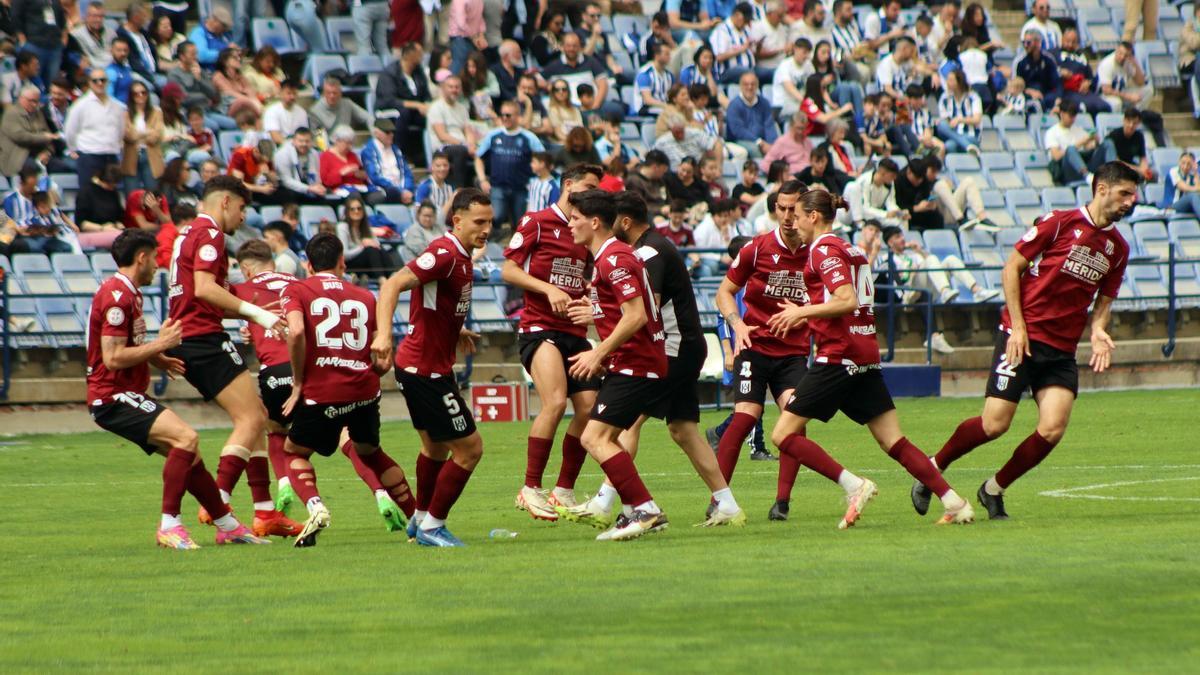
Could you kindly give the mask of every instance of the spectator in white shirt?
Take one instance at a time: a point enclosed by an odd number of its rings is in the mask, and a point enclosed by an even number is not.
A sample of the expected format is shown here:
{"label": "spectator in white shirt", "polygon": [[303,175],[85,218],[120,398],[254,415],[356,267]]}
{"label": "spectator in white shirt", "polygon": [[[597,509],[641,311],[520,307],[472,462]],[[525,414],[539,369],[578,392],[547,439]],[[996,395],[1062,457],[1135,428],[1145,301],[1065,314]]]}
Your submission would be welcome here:
{"label": "spectator in white shirt", "polygon": [[911,215],[897,206],[894,183],[899,173],[898,165],[888,157],[879,162],[875,169],[864,172],[846,187],[844,196],[849,205],[849,210],[839,212],[838,217],[841,223],[848,226],[862,223],[867,219],[875,220],[885,226],[903,226]]}
{"label": "spectator in white shirt", "polygon": [[885,0],[883,6],[876,12],[869,14],[863,23],[863,35],[872,49],[876,50],[881,57],[891,52],[896,39],[905,34],[907,29],[900,15],[902,5],[900,0]]}
{"label": "spectator in white shirt", "polygon": [[[712,210],[695,229],[693,233],[696,247],[702,249],[715,249],[726,250],[734,237],[741,236],[753,236],[752,228],[741,218],[741,211],[737,202],[731,199],[722,199],[714,201]],[[713,253],[700,253],[700,261],[696,268],[698,277],[712,277],[717,276],[727,269],[732,260],[727,253]]]}
{"label": "spectator in white shirt", "polygon": [[789,36],[790,32],[788,24],[784,22],[785,14],[785,6],[783,0],[769,0],[766,4],[763,17],[754,23],[750,31],[751,39],[758,43],[757,59],[760,66],[775,69],[786,59],[793,46]]}
{"label": "spectator in white shirt", "polygon": [[807,39],[813,44],[822,41],[832,42],[832,34],[830,29],[826,24],[826,5],[820,0],[806,0],[803,4],[803,19],[792,23],[792,37],[797,39],[802,37]]}
{"label": "spectator in white shirt", "polygon": [[1133,45],[1127,42],[1121,42],[1115,50],[1100,61],[1097,67],[1097,80],[1103,98],[1111,107],[1113,111],[1120,111],[1129,107],[1139,107],[1153,95],[1153,88],[1134,54]]}
{"label": "spectator in white shirt", "polygon": [[805,97],[805,86],[808,76],[814,72],[810,58],[813,46],[807,38],[800,38],[795,41],[790,57],[784,58],[775,71],[772,92],[772,106],[781,109],[781,116],[786,117],[799,109]]}
{"label": "spectator in white shirt", "polygon": [[1078,104],[1072,101],[1068,101],[1059,105],[1059,123],[1046,131],[1043,144],[1051,157],[1050,170],[1057,184],[1069,185],[1086,181],[1093,161],[1101,155],[1096,152],[1099,141],[1095,132],[1089,132],[1074,124],[1079,111]]}
{"label": "spectator in white shirt", "polygon": [[124,106],[107,94],[107,75],[105,69],[95,68],[89,72],[88,93],[76,101],[68,111],[65,123],[64,135],[68,148],[77,154],[76,166],[80,184],[89,183],[92,177],[108,164],[119,163],[119,157],[123,150],[124,128]]}
{"label": "spectator in white shirt", "polygon": [[279,100],[269,106],[264,110],[263,119],[263,130],[268,133],[277,146],[280,146],[300,128],[309,128],[308,112],[301,106],[296,103],[298,95],[297,91],[298,87],[296,82],[290,79],[286,79],[281,83]]}

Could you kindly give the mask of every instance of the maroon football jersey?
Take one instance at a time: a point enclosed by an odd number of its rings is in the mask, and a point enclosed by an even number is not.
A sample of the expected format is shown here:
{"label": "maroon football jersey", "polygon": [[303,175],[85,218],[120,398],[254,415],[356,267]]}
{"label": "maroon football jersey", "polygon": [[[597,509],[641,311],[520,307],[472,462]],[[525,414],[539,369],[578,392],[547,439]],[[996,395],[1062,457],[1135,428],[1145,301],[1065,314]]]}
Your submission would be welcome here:
{"label": "maroon football jersey", "polygon": [[771,335],[767,321],[781,309],[784,299],[800,305],[810,304],[804,274],[809,255],[809,246],[802,244],[793,252],[785,245],[777,229],[758,236],[742,248],[727,273],[727,278],[736,285],[745,289],[743,297],[746,309],[743,319],[746,325],[759,327],[751,332],[751,350],[769,357],[807,356],[810,351],[810,332],[807,326],[789,332],[786,338]]}
{"label": "maroon football jersey", "polygon": [[[586,247],[575,243],[567,223],[567,219],[555,203],[548,208],[524,215],[505,252],[507,258],[522,266],[527,273],[560,289],[575,299],[583,297],[586,266],[590,255]],[[546,296],[536,292],[525,292],[525,305],[519,324],[519,332],[551,330],[579,336],[587,334],[585,328],[575,325],[567,318],[554,313]]]}
{"label": "maroon football jersey", "polygon": [[[231,290],[236,297],[261,307],[265,307],[280,300],[281,292],[290,284],[299,280],[292,275],[273,272],[262,272],[246,282],[233,286]],[[247,325],[260,367],[268,367],[290,363],[290,359],[285,338],[276,334],[273,330],[266,329],[251,320]]]}
{"label": "maroon football jersey", "polygon": [[395,366],[408,372],[424,376],[449,376],[456,359],[456,348],[461,330],[470,308],[473,279],[473,266],[469,252],[453,234],[449,233],[432,241],[426,250],[406,266],[423,284],[412,291],[408,336],[404,338],[396,352]]}
{"label": "maroon football jersey", "polygon": [[225,234],[208,215],[201,214],[178,234],[170,270],[169,317],[178,320],[182,325],[184,339],[196,336],[224,332],[222,321],[225,313],[220,309],[195,297],[194,272],[198,270],[213,273],[218,284],[227,287],[228,261],[225,250]]}
{"label": "maroon football jersey", "polygon": [[90,406],[94,406],[109,402],[114,395],[129,392],[144,394],[150,382],[150,368],[147,362],[116,371],[109,371],[104,365],[101,344],[101,337],[116,337],[125,339],[125,345],[131,347],[143,344],[146,332],[143,316],[143,301],[141,292],[135,284],[119,272],[102,283],[93,298],[87,328],[87,398]]}
{"label": "maroon football jersey", "polygon": [[804,276],[812,304],[821,304],[831,299],[838,288],[847,285],[854,289],[858,299],[858,309],[840,317],[810,319],[809,324],[816,339],[816,362],[857,366],[878,365],[880,360],[873,309],[874,293],[870,263],[862,250],[829,232],[816,238],[809,247],[809,260]]}
{"label": "maroon football jersey", "polygon": [[371,344],[375,333],[375,298],[369,291],[345,282],[329,273],[321,273],[289,284],[283,289],[281,297],[285,312],[299,311],[304,315],[306,349],[301,394],[307,404],[347,403],[374,399],[380,392],[380,377],[372,368]]}
{"label": "maroon football jersey", "polygon": [[[1020,279],[1022,313],[1026,323],[1029,338],[1073,355],[1087,323],[1088,312],[1098,292],[1110,298],[1117,298],[1128,260],[1129,247],[1113,223],[1102,229],[1093,223],[1084,206],[1075,210],[1053,212],[1025,234],[1014,248],[1032,264]],[[1001,316],[1001,329],[1011,331],[1010,317],[1006,306]]]}
{"label": "maroon football jersey", "polygon": [[620,306],[631,298],[641,297],[648,319],[646,324],[610,355],[605,365],[609,372],[639,377],[662,378],[666,376],[668,364],[665,349],[665,330],[642,263],[631,248],[614,237],[605,242],[597,255],[592,277],[591,294],[594,322],[601,339],[607,339],[622,317]]}

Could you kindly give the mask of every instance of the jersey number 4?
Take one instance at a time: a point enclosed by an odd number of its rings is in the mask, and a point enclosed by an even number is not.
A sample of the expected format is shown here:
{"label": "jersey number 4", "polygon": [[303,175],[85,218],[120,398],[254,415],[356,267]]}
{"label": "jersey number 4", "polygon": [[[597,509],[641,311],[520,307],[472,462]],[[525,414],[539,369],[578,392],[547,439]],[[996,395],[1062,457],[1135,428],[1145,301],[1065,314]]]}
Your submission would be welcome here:
{"label": "jersey number 4", "polygon": [[[315,327],[316,346],[339,350],[344,347],[357,351],[366,347],[368,336],[368,310],[363,302],[356,300],[343,300],[340,304],[330,298],[317,298],[312,302],[310,312],[315,316],[324,316],[323,320]],[[342,317],[348,317],[350,330],[342,332],[337,338],[329,334],[342,324]]]}

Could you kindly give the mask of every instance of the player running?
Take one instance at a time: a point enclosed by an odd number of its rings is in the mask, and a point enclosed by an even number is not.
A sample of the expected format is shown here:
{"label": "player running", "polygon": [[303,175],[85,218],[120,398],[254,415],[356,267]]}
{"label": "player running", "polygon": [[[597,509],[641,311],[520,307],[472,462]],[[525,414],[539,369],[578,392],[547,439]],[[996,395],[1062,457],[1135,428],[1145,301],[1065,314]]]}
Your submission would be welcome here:
{"label": "player running", "polygon": [[[790,180],[781,186],[775,200],[776,215],[779,225],[776,229],[758,236],[741,249],[717,290],[716,305],[733,335],[735,391],[734,413],[718,444],[718,459],[725,481],[731,481],[745,440],[762,418],[768,389],[782,412],[796,385],[807,372],[810,347],[809,330],[805,325],[781,337],[768,330],[767,322],[785,300],[807,305],[808,299],[803,272],[809,257],[809,248],[802,239],[795,210],[796,200],[808,189],[801,181]],[[787,520],[791,494],[799,467],[793,458],[781,454],[776,499],[769,512],[769,520]],[[740,312],[736,297],[743,290],[744,315]],[[780,200],[782,195],[789,195],[790,199]]]}
{"label": "player running", "polygon": [[401,292],[413,291],[410,307],[409,333],[395,352],[395,375],[422,443],[416,464],[416,510],[409,522],[408,533],[419,545],[439,547],[465,546],[444,524],[449,512],[462,493],[482,455],[483,444],[470,409],[459,393],[453,372],[458,344],[468,353],[474,351],[474,334],[462,327],[470,308],[473,274],[471,251],[485,246],[492,227],[493,211],[488,195],[472,187],[456,191],[450,206],[451,232],[432,241],[424,252],[386,280],[379,293],[378,327],[371,349],[377,361],[393,358],[392,319]]}
{"label": "player running", "polygon": [[216,483],[198,454],[198,434],[171,410],[146,396],[151,366],[165,370],[173,377],[184,372],[184,363],[165,354],[182,341],[183,329],[177,319],[167,318],[154,341],[147,342],[140,288],[151,283],[157,269],[155,258],[157,242],[153,234],[135,229],[122,232],[112,243],[111,253],[119,271],[102,283],[93,297],[87,329],[87,396],[90,414],[98,426],[138,445],[148,454],[164,454],[161,518],[155,541],[161,547],[184,550],[199,549],[180,519],[183,492],[189,492],[216,516],[216,543],[270,544],[269,540],[258,538],[242,525],[223,502]]}
{"label": "player running", "polygon": [[591,306],[594,322],[602,341],[597,347],[572,356],[570,375],[585,380],[604,375],[591,416],[581,439],[585,448],[602,469],[623,503],[623,517],[614,522],[610,513],[594,509],[593,500],[575,507],[556,507],[560,517],[606,529],[596,540],[624,541],[667,528],[668,520],[644,485],[631,457],[618,441],[621,432],[632,427],[641,416],[664,405],[663,400],[673,395],[667,383],[668,368],[664,329],[645,269],[631,247],[619,241],[612,233],[617,213],[612,193],[592,189],[571,195],[570,228],[575,241],[591,250],[595,261],[591,281],[591,300],[573,300],[573,306]]}
{"label": "player running", "polygon": [[818,445],[803,434],[810,419],[828,422],[839,409],[859,425],[866,425],[882,449],[915,477],[934,488],[946,509],[938,524],[973,522],[971,504],[954,492],[921,451],[903,435],[892,399],[883,378],[876,335],[871,266],[862,250],[837,237],[832,231],[837,210],[847,208],[844,198],[822,191],[810,191],[803,194],[780,192],[777,205],[796,211],[801,236],[809,244],[809,259],[804,272],[811,304],[801,306],[789,301],[767,322],[773,334],[784,335],[807,322],[815,338],[817,352],[814,365],[797,385],[772,433],[772,442],[798,462],[839,485],[846,491],[847,510],[838,526],[840,530],[854,525],[877,490],[875,483],[845,470]]}
{"label": "player running", "polygon": [[[283,406],[292,393],[293,373],[285,337],[251,323],[247,330],[259,363],[259,391],[268,413],[267,428],[268,457],[279,481],[278,511],[285,511],[298,498],[290,483],[284,449],[292,416],[283,414]],[[236,255],[240,268],[249,281],[233,286],[233,294],[253,304],[262,305],[277,302],[286,287],[299,280],[294,276],[276,272],[271,248],[261,240],[249,240],[240,247]],[[405,524],[404,511],[414,505],[405,480],[399,500],[404,506],[398,503],[380,483],[374,471],[363,463],[350,440],[346,439],[340,447],[375,498],[378,509],[389,531],[403,530]],[[293,536],[301,531],[301,525],[276,512],[281,536]],[[269,489],[264,485],[264,493],[254,495],[256,512],[255,527],[257,534],[261,509],[271,510]],[[248,466],[247,472],[252,491],[256,487],[249,479],[252,474]],[[289,523],[295,531],[282,532]],[[251,457],[250,465],[261,458]]]}
{"label": "player running", "polygon": [[[181,344],[169,351],[169,355],[182,361],[186,368],[184,376],[199,392],[205,401],[215,400],[231,418],[233,429],[220,456],[217,477],[223,500],[228,503],[230,493],[252,456],[266,457],[260,441],[265,432],[266,412],[241,356],[225,331],[222,322],[225,317],[241,316],[267,329],[283,332],[287,326],[279,316],[267,309],[239,299],[228,290],[228,261],[225,251],[225,235],[241,226],[249,194],[241,180],[231,176],[217,176],[207,182],[198,217],[180,232],[175,242],[170,275],[169,317],[182,324],[183,336]],[[248,481],[257,484],[270,481],[265,462],[252,465]],[[210,522],[210,514],[202,508],[200,522]]]}
{"label": "player running", "polygon": [[[979,446],[1002,435],[1009,429],[1024,390],[1030,390],[1039,409],[1036,430],[1019,444],[1009,461],[980,487],[976,495],[991,520],[1008,519],[1003,495],[1011,484],[1046,458],[1064,435],[1078,390],[1077,345],[1087,324],[1088,310],[1091,306],[1091,368],[1099,374],[1109,367],[1115,345],[1107,332],[1113,300],[1118,296],[1130,250],[1115,224],[1131,212],[1136,203],[1140,174],[1121,161],[1103,164],[1093,175],[1093,199],[1082,208],[1052,212],[1028,231],[1016,245],[1001,275],[1007,305],[1002,313],[982,415],[962,422],[932,461],[941,470]],[[912,488],[913,506],[923,516],[929,505],[929,489],[919,481]]]}
{"label": "player running", "polygon": [[[525,303],[518,329],[521,361],[533,381],[542,405],[533,422],[528,437],[525,483],[516,497],[516,508],[528,511],[533,518],[553,521],[559,518],[554,506],[575,506],[574,486],[587,454],[579,439],[593,405],[599,379],[580,381],[569,376],[569,358],[590,348],[585,329],[572,323],[566,314],[568,302],[584,296],[585,272],[591,255],[585,247],[575,243],[569,231],[570,194],[596,188],[604,174],[600,166],[579,163],[565,170],[562,177],[562,190],[557,202],[542,210],[524,215],[505,252],[506,260],[502,270],[502,280],[525,291]],[[569,397],[575,412],[563,439],[562,462],[556,487],[550,493],[542,488],[543,474],[551,452],[556,431],[564,415]]]}
{"label": "player running", "polygon": [[316,546],[317,534],[331,523],[330,512],[321,499],[310,457],[314,452],[327,457],[337,451],[342,430],[347,430],[355,452],[388,489],[398,489],[404,473],[379,446],[380,375],[388,370],[390,362],[373,360],[369,349],[375,328],[375,298],[369,291],[344,281],[345,263],[341,241],[331,233],[319,233],[310,240],[305,249],[312,276],[289,284],[282,291],[281,299],[288,326],[287,343],[294,384],[281,412],[293,417],[285,448],[289,481],[307,507],[309,515],[293,546],[299,547]]}
{"label": "player running", "polygon": [[[635,193],[626,191],[613,195],[617,217],[614,232],[618,240],[632,247],[643,264],[665,331],[665,346],[668,362],[666,385],[671,395],[663,398],[637,418],[636,422],[619,436],[618,443],[635,459],[637,455],[641,428],[650,416],[665,419],[672,439],[687,455],[697,472],[712,492],[712,502],[715,506],[702,525],[745,525],[746,519],[721,473],[710,447],[702,439],[698,427],[700,416],[698,382],[707,351],[687,265],[676,246],[647,223],[647,203]],[[609,520],[617,492],[606,481],[585,508],[598,520]],[[592,309],[589,303],[571,307],[571,317],[582,326],[592,323]]]}

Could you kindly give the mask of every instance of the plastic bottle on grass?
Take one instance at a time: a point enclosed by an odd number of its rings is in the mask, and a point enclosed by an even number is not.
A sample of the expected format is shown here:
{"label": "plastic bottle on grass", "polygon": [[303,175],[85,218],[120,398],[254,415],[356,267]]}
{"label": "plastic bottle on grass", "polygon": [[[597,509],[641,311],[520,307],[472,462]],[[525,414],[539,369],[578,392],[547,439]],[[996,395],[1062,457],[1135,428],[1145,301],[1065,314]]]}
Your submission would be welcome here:
{"label": "plastic bottle on grass", "polygon": [[490,531],[488,537],[492,540],[508,540],[516,538],[518,536],[518,532],[508,530],[501,528],[497,528]]}

